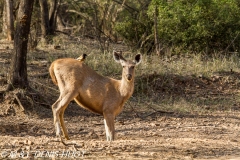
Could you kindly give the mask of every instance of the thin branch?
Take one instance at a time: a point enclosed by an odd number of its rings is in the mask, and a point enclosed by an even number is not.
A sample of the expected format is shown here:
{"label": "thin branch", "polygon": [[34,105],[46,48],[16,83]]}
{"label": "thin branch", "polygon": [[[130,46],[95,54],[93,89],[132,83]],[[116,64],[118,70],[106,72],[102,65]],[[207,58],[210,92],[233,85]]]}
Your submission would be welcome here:
{"label": "thin branch", "polygon": [[57,92],[59,92],[59,91],[51,87],[47,86],[45,85],[47,84],[43,84],[39,82],[32,80],[28,80],[31,82],[38,84],[47,88],[51,90],[53,90]]}
{"label": "thin branch", "polygon": [[25,110],[20,100],[16,94],[14,94],[14,96],[22,110],[23,112]]}
{"label": "thin branch", "polygon": [[226,52],[228,49],[234,42],[238,36],[239,35],[239,31],[236,36],[232,41],[227,47],[225,50]]}
{"label": "thin branch", "polygon": [[176,113],[172,111],[168,111],[158,110],[150,106],[150,104],[147,104],[147,107],[155,111],[151,113],[144,116],[142,117],[145,118],[152,115],[156,113],[168,114],[172,114]]}
{"label": "thin branch", "polygon": [[79,15],[84,18],[84,19],[89,21],[90,23],[92,20],[92,18],[87,16],[87,15],[81,12],[74,10],[66,10],[66,12],[73,13],[75,13]]}
{"label": "thin branch", "polygon": [[155,111],[142,117],[143,118],[145,118],[152,115],[156,113],[169,114],[174,114],[175,112],[164,111],[160,110],[155,110]]}
{"label": "thin branch", "polygon": [[31,77],[45,77],[49,75],[49,72],[44,72],[46,73],[42,73],[29,76]]}
{"label": "thin branch", "polygon": [[141,116],[139,116],[137,112],[136,112],[134,108],[131,104],[132,103],[128,103],[127,101],[127,103],[131,108],[134,113],[135,113],[138,118],[141,118]]}
{"label": "thin branch", "polygon": [[[140,12],[138,10],[128,5],[125,2],[124,4],[121,1],[118,1],[118,0],[112,0],[117,3],[122,5],[122,3],[127,10],[128,10],[129,12],[132,13],[132,12],[130,12],[130,10],[135,11],[135,12]],[[131,9],[129,10],[129,9]]]}

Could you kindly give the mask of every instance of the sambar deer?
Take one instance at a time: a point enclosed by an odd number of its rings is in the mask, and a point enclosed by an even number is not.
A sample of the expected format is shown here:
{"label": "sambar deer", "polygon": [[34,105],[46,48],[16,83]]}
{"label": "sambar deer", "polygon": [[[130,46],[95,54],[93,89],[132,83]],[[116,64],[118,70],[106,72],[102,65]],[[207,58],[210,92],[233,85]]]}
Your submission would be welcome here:
{"label": "sambar deer", "polygon": [[49,69],[50,75],[54,83],[58,86],[60,91],[60,95],[56,102],[52,106],[53,115],[54,119],[54,123],[56,130],[56,134],[61,140],[63,143],[60,131],[60,126],[62,127],[62,131],[66,139],[69,140],[69,138],[64,122],[64,112],[71,100],[75,100],[78,105],[91,111],[99,114],[103,115],[104,119],[104,123],[106,132],[107,141],[113,141],[115,132],[114,123],[115,117],[122,111],[124,104],[130,97],[133,93],[134,87],[135,66],[141,62],[141,54],[137,54],[134,61],[127,60],[123,58],[121,53],[114,51],[113,56],[116,62],[120,63],[123,68],[122,71],[122,79],[118,80],[100,75],[92,69],[83,63],[79,63],[79,61],[75,59],[67,58],[55,60],[51,65]]}

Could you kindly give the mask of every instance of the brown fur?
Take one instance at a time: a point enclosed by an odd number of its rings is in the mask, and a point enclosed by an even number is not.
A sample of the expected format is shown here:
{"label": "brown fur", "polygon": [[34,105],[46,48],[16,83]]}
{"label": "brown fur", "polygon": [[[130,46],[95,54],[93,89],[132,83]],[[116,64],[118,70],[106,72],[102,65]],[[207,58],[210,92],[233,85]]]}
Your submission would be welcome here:
{"label": "brown fur", "polygon": [[141,56],[137,55],[135,58],[135,62],[125,60],[118,52],[114,52],[114,56],[115,60],[123,66],[122,78],[121,80],[117,80],[107,77],[100,75],[83,63],[79,63],[79,61],[70,58],[60,59],[57,60],[52,63],[49,69],[50,75],[54,83],[58,85],[60,91],[60,95],[58,100],[52,105],[53,114],[54,118],[54,123],[57,129],[56,134],[60,136],[59,125],[62,127],[62,131],[66,139],[69,139],[68,134],[65,127],[63,117],[64,111],[68,105],[70,101],[75,100],[77,104],[93,112],[100,114],[104,116],[105,127],[107,136],[107,140],[114,140],[114,119],[122,110],[124,103],[129,99],[133,92],[134,88],[134,66],[141,62]]}

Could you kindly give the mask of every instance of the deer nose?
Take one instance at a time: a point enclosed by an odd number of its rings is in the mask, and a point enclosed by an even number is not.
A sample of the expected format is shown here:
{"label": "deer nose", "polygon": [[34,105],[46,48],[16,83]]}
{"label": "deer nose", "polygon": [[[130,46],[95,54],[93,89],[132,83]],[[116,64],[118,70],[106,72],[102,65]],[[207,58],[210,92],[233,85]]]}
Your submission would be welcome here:
{"label": "deer nose", "polygon": [[129,79],[129,82],[132,78],[132,75],[130,74],[127,74],[126,76],[128,81]]}

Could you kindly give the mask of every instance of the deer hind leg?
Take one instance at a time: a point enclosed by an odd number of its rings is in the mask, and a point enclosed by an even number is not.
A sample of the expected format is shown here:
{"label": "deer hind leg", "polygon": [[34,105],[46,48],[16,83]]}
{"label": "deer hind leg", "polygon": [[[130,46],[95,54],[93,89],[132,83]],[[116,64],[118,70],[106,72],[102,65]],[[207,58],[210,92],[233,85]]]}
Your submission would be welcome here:
{"label": "deer hind leg", "polygon": [[57,101],[52,105],[52,109],[54,121],[54,125],[56,130],[56,136],[58,136],[59,138],[60,134],[60,130],[59,117],[59,113],[57,113],[57,109],[61,100],[60,96]]}
{"label": "deer hind leg", "polygon": [[115,133],[114,122],[115,116],[111,114],[104,114],[104,122],[106,134],[107,141],[113,141],[114,139]]}
{"label": "deer hind leg", "polygon": [[63,107],[65,108],[61,110],[60,115],[60,123],[62,127],[62,131],[64,136],[68,141],[69,139],[69,138],[67,130],[65,126],[64,119],[64,112],[67,106],[65,107]]}
{"label": "deer hind leg", "polygon": [[61,129],[60,129],[62,126],[62,130],[64,135],[66,139],[69,139],[68,135],[64,122],[63,118],[64,112],[66,108],[70,102],[70,101],[74,99],[74,98],[77,94],[78,93],[73,94],[75,93],[67,93],[69,94],[64,95],[66,94],[61,94],[59,98],[52,106],[53,115],[54,119],[54,123],[56,130],[56,136],[60,137],[61,139],[61,133],[60,135]]}

